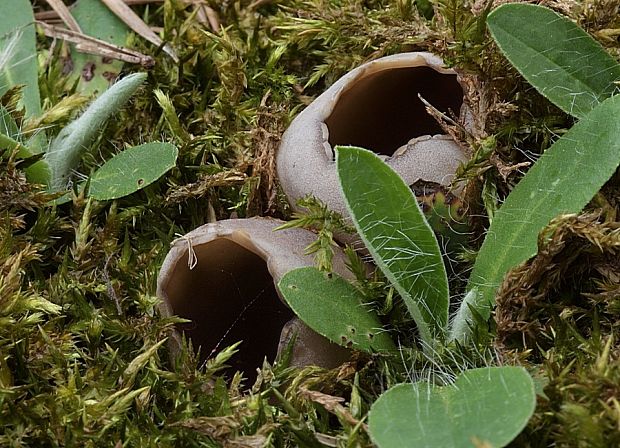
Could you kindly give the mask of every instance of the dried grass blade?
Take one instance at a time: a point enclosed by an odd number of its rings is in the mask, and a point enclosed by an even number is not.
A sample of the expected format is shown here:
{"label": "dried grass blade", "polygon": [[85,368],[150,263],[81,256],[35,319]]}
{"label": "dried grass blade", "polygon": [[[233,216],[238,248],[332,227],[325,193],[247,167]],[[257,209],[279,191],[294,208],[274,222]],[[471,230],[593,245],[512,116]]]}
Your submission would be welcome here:
{"label": "dried grass blade", "polygon": [[135,32],[148,41],[161,48],[176,62],[179,62],[177,55],[169,44],[164,44],[163,40],[153,32],[151,28],[126,4],[121,0],[102,0],[107,7]]}
{"label": "dried grass blade", "polygon": [[79,25],[75,19],[71,14],[69,10],[62,0],[45,0],[50,6],[58,15],[65,25],[71,30],[78,33],[83,33]]}
{"label": "dried grass blade", "polygon": [[42,28],[46,36],[61,39],[76,44],[77,49],[82,52],[115,59],[134,64],[138,64],[144,67],[151,67],[155,64],[153,58],[147,55],[122,47],[117,46],[81,33],[47,24],[48,23],[37,21],[36,24]]}
{"label": "dried grass blade", "polygon": [[[51,22],[56,21],[60,18],[59,14],[54,10],[50,10],[46,11],[41,11],[34,14],[36,20],[41,21]],[[138,5],[156,3],[163,3],[165,0],[123,0],[125,4],[130,5]]]}

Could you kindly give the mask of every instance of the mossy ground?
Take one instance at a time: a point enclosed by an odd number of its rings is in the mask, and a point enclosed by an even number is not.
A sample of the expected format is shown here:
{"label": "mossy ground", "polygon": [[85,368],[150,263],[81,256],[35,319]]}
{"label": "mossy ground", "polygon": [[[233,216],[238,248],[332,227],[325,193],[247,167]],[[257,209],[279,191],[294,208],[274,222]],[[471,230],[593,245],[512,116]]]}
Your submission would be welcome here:
{"label": "mossy ground", "polygon": [[[242,386],[238,375],[227,382],[217,374],[232,352],[226,349],[202,367],[189,349],[173,363],[169,360],[166,340],[176,320],[159,315],[155,287],[158,270],[172,239],[210,220],[261,215],[290,218],[274,173],[274,156],[280,136],[294,115],[335,79],[366,60],[402,51],[425,50],[437,53],[462,74],[476,126],[467,133],[462,126],[445,126],[473,157],[460,174],[469,181],[471,247],[478,245],[488,217],[523,174],[523,163],[540,153],[571,124],[571,119],[536,93],[504,60],[486,32],[484,20],[490,1],[434,0],[434,19],[424,19],[429,2],[366,0],[210,1],[224,29],[216,34],[199,21],[186,1],[169,0],[136,8],[150,25],[162,27],[164,36],[179,53],[180,64],[137,38],[134,45],[157,60],[145,86],[118,118],[109,123],[79,170],[86,174],[122,147],[160,139],[173,142],[181,148],[177,167],[158,182],[124,199],[100,203],[77,196],[70,204],[54,207],[46,205],[50,197],[26,181],[15,155],[3,152],[0,176],[0,446],[225,446],[229,447],[288,446],[371,446],[364,420],[371,403],[384,389],[421,369],[447,371],[487,362],[521,362],[537,373],[544,387],[533,419],[513,446],[618,446],[620,442],[620,347],[617,322],[620,311],[620,177],[612,178],[580,216],[558,217],[540,237],[540,254],[509,274],[499,295],[499,306],[489,334],[479,335],[478,345],[431,365],[414,351],[398,360],[360,357],[332,372],[309,367],[301,371],[265,364],[256,384]],[[620,1],[551,0],[541,2],[574,19],[619,59]],[[61,44],[49,53],[49,41],[41,37],[41,89],[48,111],[75,90],[62,74]],[[68,109],[48,123],[51,135],[77,111]],[[365,285],[370,296],[381,297],[381,278]],[[156,88],[170,99],[167,105],[155,97]],[[4,105],[14,103],[14,92],[2,98]],[[125,65],[126,73],[139,69]],[[44,2],[32,1],[39,10]]]}

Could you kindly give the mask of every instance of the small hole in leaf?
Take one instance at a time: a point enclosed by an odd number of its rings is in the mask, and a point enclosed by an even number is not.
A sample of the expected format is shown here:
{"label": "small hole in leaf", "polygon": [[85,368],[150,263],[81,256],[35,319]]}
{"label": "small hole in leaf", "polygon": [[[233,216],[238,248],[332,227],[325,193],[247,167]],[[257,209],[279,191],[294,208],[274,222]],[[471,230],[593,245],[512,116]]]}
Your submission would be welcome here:
{"label": "small hole in leaf", "polygon": [[348,343],[347,342],[347,337],[343,335],[342,337],[341,335],[341,342],[344,344]]}
{"label": "small hole in leaf", "polygon": [[347,349],[348,348],[351,348],[353,346],[353,342],[349,340],[346,344]]}
{"label": "small hole in leaf", "polygon": [[368,333],[368,339],[371,340],[374,338],[374,334],[372,333]]}
{"label": "small hole in leaf", "polygon": [[355,334],[356,332],[356,331],[355,327],[349,327],[348,329],[351,334]]}
{"label": "small hole in leaf", "polygon": [[297,286],[293,284],[291,284],[290,286],[289,284],[289,289],[296,290],[297,288]]}
{"label": "small hole in leaf", "polygon": [[144,183],[145,182],[144,179],[140,178],[142,179],[138,179],[137,184],[138,186],[142,186]]}
{"label": "small hole in leaf", "polygon": [[332,279],[333,278],[333,274],[330,272],[331,273],[326,273],[326,277],[329,279]]}

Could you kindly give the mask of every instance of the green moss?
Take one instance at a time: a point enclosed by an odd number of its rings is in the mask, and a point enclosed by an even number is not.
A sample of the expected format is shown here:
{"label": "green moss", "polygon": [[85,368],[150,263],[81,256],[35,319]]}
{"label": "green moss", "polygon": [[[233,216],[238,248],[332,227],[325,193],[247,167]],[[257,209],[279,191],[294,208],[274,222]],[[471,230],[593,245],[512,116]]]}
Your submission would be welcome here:
{"label": "green moss", "polygon": [[[511,274],[497,313],[497,354],[491,348],[492,333],[478,336],[478,346],[459,348],[430,360],[416,351],[404,351],[400,360],[360,356],[331,373],[313,368],[299,370],[265,364],[250,394],[237,376],[227,382],[218,375],[233,351],[225,350],[203,367],[185,343],[177,359],[170,360],[166,342],[177,319],[160,317],[154,290],[158,271],[172,239],[216,217],[267,215],[288,218],[290,213],[279,192],[272,165],[279,137],[295,113],[341,75],[366,60],[406,50],[434,51],[461,72],[467,86],[466,96],[478,125],[474,132],[455,127],[455,135],[476,155],[463,171],[469,187],[472,242],[483,233],[487,218],[521,177],[522,164],[543,151],[572,121],[531,89],[502,58],[484,29],[485,2],[435,0],[433,20],[424,19],[411,1],[289,0],[282,2],[210,2],[224,29],[217,34],[198,21],[189,4],[175,0],[136,8],[151,26],[160,26],[181,59],[179,66],[157,49],[135,37],[135,48],[156,58],[145,87],[107,127],[78,171],[85,176],[122,147],[157,140],[174,141],[180,148],[178,166],[154,184],[126,198],[110,202],[85,201],[83,196],[57,208],[45,204],[50,198],[25,180],[21,169],[29,162],[3,151],[0,167],[0,406],[0,445],[64,446],[227,446],[321,446],[321,441],[342,446],[371,446],[363,421],[372,401],[393,383],[430,373],[440,378],[467,367],[502,361],[531,363],[549,380],[533,420],[515,446],[618,446],[617,386],[620,382],[616,330],[619,311],[617,245],[619,178],[612,179],[584,215],[560,221],[541,242],[542,254]],[[49,42],[40,37],[41,89],[48,120],[27,123],[15,108],[17,91],[9,91],[1,100],[25,132],[46,125],[52,137],[82,103],[62,73],[61,44],[48,53]],[[617,57],[619,19],[615,2],[557,2],[552,5],[575,19]],[[379,277],[361,283],[369,301],[403,329],[412,329],[411,322],[398,320],[399,303]],[[329,247],[325,233],[334,229],[319,222],[321,251]]]}

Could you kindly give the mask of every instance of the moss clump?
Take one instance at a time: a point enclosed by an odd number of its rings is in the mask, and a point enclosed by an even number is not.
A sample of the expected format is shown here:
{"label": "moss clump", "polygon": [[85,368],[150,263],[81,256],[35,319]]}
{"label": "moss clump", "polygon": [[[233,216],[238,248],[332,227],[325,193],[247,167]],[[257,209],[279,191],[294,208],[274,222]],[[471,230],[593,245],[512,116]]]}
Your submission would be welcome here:
{"label": "moss clump", "polygon": [[542,438],[552,440],[560,446],[598,447],[613,446],[620,442],[620,433],[617,426],[617,387],[620,373],[619,346],[617,340],[620,287],[618,255],[620,236],[615,209],[607,207],[590,213],[558,217],[541,234],[537,256],[515,269],[507,276],[499,293],[495,317],[497,324],[497,344],[501,351],[514,355],[519,353],[522,360],[537,364],[546,383],[535,415],[521,441]]}

